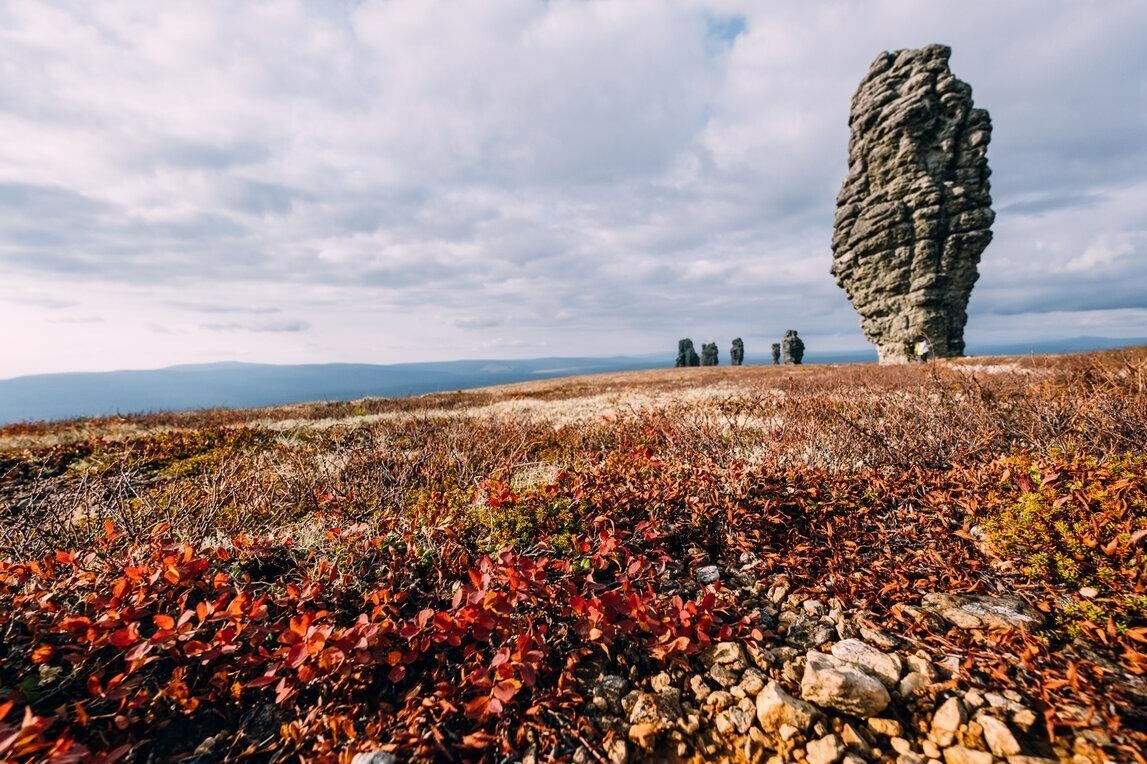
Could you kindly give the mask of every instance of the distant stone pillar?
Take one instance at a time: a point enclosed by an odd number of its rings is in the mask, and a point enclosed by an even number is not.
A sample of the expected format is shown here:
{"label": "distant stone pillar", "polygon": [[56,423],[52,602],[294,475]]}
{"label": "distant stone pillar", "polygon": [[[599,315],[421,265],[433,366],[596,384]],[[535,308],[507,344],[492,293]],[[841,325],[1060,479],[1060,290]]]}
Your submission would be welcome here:
{"label": "distant stone pillar", "polygon": [[716,343],[707,343],[702,345],[701,366],[714,366],[718,365],[718,349]]}
{"label": "distant stone pillar", "polygon": [[744,354],[744,345],[741,338],[735,338],[732,342],[732,346],[730,352],[730,357],[731,365],[736,366],[740,366],[743,364]]}
{"label": "distant stone pillar", "polygon": [[772,359],[774,365],[779,365],[781,360],[781,343],[772,343],[771,347],[771,351]]}
{"label": "distant stone pillar", "polygon": [[804,343],[799,337],[796,330],[789,329],[786,332],[781,344],[782,356],[784,364],[793,364],[798,365],[802,363],[804,352]]}
{"label": "distant stone pillar", "polygon": [[700,365],[700,359],[694,348],[692,340],[688,338],[679,340],[678,351],[675,367],[695,367]]}

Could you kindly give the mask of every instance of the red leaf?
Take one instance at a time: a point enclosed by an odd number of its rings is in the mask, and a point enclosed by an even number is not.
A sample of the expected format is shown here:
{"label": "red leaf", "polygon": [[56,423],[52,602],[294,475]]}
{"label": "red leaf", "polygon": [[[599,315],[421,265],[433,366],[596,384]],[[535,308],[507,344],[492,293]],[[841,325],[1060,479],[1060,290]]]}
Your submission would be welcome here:
{"label": "red leaf", "polygon": [[108,638],[109,643],[118,648],[125,648],[135,644],[138,640],[138,635],[135,624],[119,629],[111,633]]}
{"label": "red leaf", "polygon": [[273,674],[265,674],[247,682],[246,687],[249,688],[255,689],[267,686],[276,682],[278,677],[272,673]]}
{"label": "red leaf", "polygon": [[491,691],[492,697],[503,702],[509,702],[517,693],[521,687],[521,682],[515,679],[504,679],[493,687]]}
{"label": "red leaf", "polygon": [[296,668],[304,662],[308,656],[308,649],[306,643],[296,643],[288,652],[286,662],[291,668]]}

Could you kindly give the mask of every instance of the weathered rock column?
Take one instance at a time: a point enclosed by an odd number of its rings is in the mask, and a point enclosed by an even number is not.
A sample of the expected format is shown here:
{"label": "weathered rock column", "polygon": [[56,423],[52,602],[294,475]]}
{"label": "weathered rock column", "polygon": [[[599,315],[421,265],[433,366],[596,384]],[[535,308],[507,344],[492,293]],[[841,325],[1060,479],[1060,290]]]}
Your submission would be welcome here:
{"label": "weathered rock column", "polygon": [[717,345],[714,341],[713,343],[706,343],[702,345],[701,362],[701,366],[714,366],[718,365],[718,350]]}
{"label": "weathered rock column", "polygon": [[700,359],[698,355],[695,351],[692,339],[686,338],[679,341],[677,359],[676,357],[675,367],[694,367],[700,365]]}
{"label": "weathered rock column", "polygon": [[963,355],[967,303],[978,274],[977,265],[992,236],[993,213],[986,151],[992,131],[988,112],[973,107],[971,86],[952,75],[948,62],[951,51],[946,45],[929,45],[922,48],[880,53],[857,89],[851,103],[848,174],[838,195],[831,271],[859,313],[861,326],[867,338],[876,345],[881,363],[903,363],[911,359],[913,345],[926,337],[936,358]]}
{"label": "weathered rock column", "polygon": [[805,347],[803,342],[799,337],[796,330],[787,330],[781,344],[782,358],[784,364],[794,364],[798,365],[802,363]]}
{"label": "weathered rock column", "polygon": [[779,365],[781,360],[781,343],[772,343],[771,347],[771,351],[772,359],[774,365]]}
{"label": "weathered rock column", "polygon": [[739,366],[743,364],[744,354],[744,346],[742,338],[735,338],[732,342],[732,346],[730,352],[730,361],[732,366]]}

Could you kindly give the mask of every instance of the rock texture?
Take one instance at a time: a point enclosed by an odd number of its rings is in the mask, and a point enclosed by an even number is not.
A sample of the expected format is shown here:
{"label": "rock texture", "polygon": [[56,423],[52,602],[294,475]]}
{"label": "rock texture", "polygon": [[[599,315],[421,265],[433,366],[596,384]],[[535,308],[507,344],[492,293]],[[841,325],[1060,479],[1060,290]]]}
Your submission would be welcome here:
{"label": "rock texture", "polygon": [[701,362],[701,366],[714,366],[718,365],[718,349],[716,343],[707,343],[702,345]]}
{"label": "rock texture", "polygon": [[781,343],[772,343],[771,348],[772,360],[774,365],[779,364],[781,359]]}
{"label": "rock texture", "polygon": [[784,364],[802,364],[805,347],[803,342],[799,337],[797,331],[792,329],[787,330],[781,344],[782,358]]}
{"label": "rock texture", "polygon": [[730,361],[732,366],[739,366],[743,364],[744,356],[744,346],[742,338],[735,338],[732,342],[730,353]]}
{"label": "rock texture", "polygon": [[679,340],[678,351],[675,367],[692,367],[700,365],[700,359],[694,348],[692,340],[688,338]]}
{"label": "rock texture", "polygon": [[[577,764],[659,762],[670,764],[744,762],[826,764],[862,764],[880,762],[908,764],[1055,764],[1047,753],[1074,764],[1100,764],[1099,751],[1080,736],[1055,744],[1047,738],[1035,697],[1029,701],[1010,688],[998,693],[979,683],[989,677],[966,672],[941,651],[931,652],[874,627],[872,613],[835,598],[826,602],[789,593],[788,581],[754,580],[750,564],[745,570],[722,570],[722,584],[738,588],[770,631],[762,641],[717,641],[671,668],[651,676],[607,674],[588,680],[589,712],[602,734],[596,749],[591,737],[571,758]],[[683,561],[677,571],[681,575],[692,566],[699,584],[705,567]],[[824,627],[814,640],[824,649],[808,648],[813,625]],[[900,689],[909,676],[923,680],[908,693]],[[918,621],[916,635],[931,629],[929,619]],[[946,621],[937,627],[947,634]]]}
{"label": "rock texture", "polygon": [[952,75],[948,64],[951,48],[938,44],[921,48],[882,53],[876,58],[852,99],[850,119],[849,171],[837,198],[832,273],[859,313],[864,334],[876,345],[881,363],[894,363],[911,361],[916,342],[927,337],[934,358],[963,355],[966,308],[982,253],[991,240],[993,219],[986,151],[992,129],[988,112],[973,107],[971,86]]}

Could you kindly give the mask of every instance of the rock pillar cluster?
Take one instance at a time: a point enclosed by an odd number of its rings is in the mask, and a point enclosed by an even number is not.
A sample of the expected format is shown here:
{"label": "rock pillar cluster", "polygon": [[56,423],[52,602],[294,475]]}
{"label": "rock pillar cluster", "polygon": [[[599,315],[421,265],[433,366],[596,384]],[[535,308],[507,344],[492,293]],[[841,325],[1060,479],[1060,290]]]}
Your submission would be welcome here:
{"label": "rock pillar cluster", "polygon": [[977,265],[992,236],[993,215],[986,152],[992,131],[988,112],[973,106],[971,86],[952,75],[949,65],[950,48],[939,44],[878,55],[851,100],[848,174],[838,195],[831,271],[859,313],[862,331],[876,346],[882,364],[912,361],[915,345],[926,338],[935,357],[962,356],[967,303],[978,274]]}

